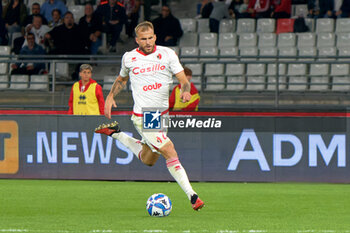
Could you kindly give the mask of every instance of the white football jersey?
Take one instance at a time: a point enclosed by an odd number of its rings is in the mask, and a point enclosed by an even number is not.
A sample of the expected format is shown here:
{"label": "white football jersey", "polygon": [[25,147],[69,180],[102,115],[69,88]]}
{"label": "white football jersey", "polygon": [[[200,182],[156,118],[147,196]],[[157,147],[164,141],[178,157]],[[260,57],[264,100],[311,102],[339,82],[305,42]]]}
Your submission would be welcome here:
{"label": "white football jersey", "polygon": [[173,50],[169,48],[161,46],[156,46],[154,52],[147,55],[142,52],[138,48],[124,54],[122,60],[122,66],[120,72],[120,76],[124,77],[129,76],[130,78],[131,88],[134,101],[134,106],[133,110],[136,115],[142,114],[142,108],[164,108],[168,109],[169,105],[169,91],[173,82],[172,76],[184,70],[179,61],[179,58]]}

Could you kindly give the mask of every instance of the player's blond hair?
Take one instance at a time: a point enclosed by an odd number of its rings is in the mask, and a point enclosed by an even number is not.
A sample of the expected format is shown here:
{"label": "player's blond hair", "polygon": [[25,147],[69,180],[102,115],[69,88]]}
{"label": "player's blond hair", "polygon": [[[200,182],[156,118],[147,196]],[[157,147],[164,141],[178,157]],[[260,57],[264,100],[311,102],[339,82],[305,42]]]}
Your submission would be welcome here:
{"label": "player's blond hair", "polygon": [[135,32],[136,36],[138,36],[138,32],[143,32],[148,30],[149,29],[155,30],[154,29],[153,25],[152,23],[148,21],[146,21],[139,23],[135,28]]}

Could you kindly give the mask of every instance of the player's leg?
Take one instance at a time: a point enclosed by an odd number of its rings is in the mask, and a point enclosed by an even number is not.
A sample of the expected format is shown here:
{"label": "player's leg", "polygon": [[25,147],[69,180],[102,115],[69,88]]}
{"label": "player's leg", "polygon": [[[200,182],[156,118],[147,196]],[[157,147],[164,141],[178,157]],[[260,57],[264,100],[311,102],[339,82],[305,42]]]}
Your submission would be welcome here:
{"label": "player's leg", "polygon": [[170,139],[168,139],[170,140],[163,145],[163,146],[159,148],[159,152],[163,155],[166,160],[167,167],[170,173],[174,178],[186,194],[191,202],[193,210],[198,210],[202,208],[204,206],[204,202],[199,198],[197,194],[193,189],[189,181],[187,174],[185,170],[182,166],[180,162],[176,151],[174,145]]}
{"label": "player's leg", "polygon": [[150,147],[146,144],[143,144],[141,153],[139,154],[139,158],[145,165],[152,166],[156,163],[158,159],[160,154],[152,151]]}
{"label": "player's leg", "polygon": [[121,131],[119,126],[117,122],[114,122],[110,124],[103,124],[96,128],[95,131],[97,133],[105,134],[114,138],[118,140],[119,141],[133,152],[138,159],[139,157],[143,147],[141,141],[132,137],[125,133]]}

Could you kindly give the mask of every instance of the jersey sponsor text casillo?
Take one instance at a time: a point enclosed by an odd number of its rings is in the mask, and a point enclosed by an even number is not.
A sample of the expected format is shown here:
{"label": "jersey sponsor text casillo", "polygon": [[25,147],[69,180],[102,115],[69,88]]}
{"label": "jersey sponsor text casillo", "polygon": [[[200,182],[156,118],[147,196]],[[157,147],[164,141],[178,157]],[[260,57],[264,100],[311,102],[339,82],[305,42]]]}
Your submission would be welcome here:
{"label": "jersey sponsor text casillo", "polygon": [[137,115],[142,114],[142,108],[169,108],[169,91],[173,82],[172,76],[182,71],[183,68],[179,61],[179,58],[173,50],[169,48],[161,46],[155,46],[153,53],[147,55],[142,52],[138,48],[126,53],[123,55],[121,71],[120,72],[120,76],[124,77],[129,76],[130,78],[131,88],[134,101],[134,105],[133,110]]}

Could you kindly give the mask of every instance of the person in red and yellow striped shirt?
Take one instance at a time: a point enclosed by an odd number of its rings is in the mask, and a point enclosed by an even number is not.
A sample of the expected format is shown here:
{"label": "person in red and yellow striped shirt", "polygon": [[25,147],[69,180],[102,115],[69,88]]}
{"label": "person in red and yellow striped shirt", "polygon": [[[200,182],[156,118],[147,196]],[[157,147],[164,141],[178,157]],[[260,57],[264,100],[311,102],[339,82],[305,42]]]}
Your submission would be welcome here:
{"label": "person in red and yellow striped shirt", "polygon": [[[181,84],[179,84],[173,89],[169,99],[169,108],[170,110],[179,111],[198,111],[198,106],[200,99],[200,97],[197,89],[193,83],[189,83],[191,84],[191,89],[190,91],[191,97],[190,101],[186,102],[183,102],[180,97]],[[192,77],[192,70],[187,67],[184,67],[184,71],[187,78],[190,81]]]}

